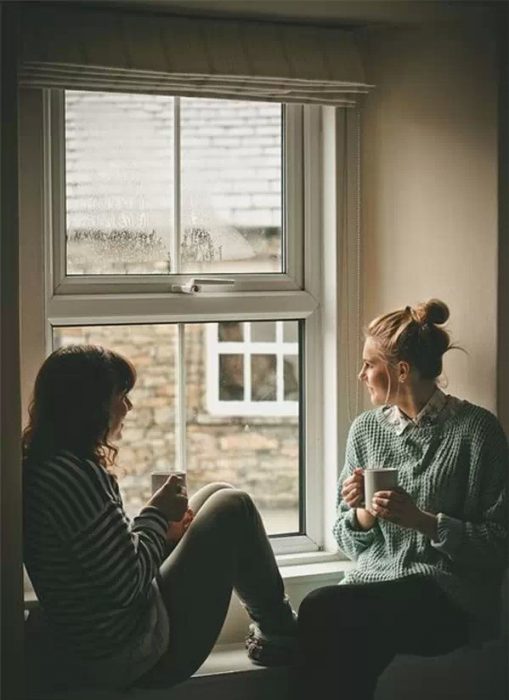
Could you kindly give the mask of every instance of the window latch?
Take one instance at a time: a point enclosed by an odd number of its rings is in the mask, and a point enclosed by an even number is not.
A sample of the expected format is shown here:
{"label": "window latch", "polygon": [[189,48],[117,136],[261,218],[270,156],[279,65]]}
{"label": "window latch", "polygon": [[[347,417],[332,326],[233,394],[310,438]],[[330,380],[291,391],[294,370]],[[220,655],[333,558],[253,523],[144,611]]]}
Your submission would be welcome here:
{"label": "window latch", "polygon": [[232,279],[216,278],[192,278],[185,283],[173,284],[171,286],[171,292],[175,293],[190,294],[194,294],[204,292],[218,292],[231,291],[236,281]]}

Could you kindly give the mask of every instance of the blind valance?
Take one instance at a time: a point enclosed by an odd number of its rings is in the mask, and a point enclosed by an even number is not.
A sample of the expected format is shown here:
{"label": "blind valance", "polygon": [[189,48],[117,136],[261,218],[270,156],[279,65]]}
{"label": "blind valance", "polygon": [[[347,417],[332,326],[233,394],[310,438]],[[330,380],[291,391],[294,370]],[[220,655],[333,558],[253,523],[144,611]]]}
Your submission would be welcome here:
{"label": "blind valance", "polygon": [[361,59],[353,32],[340,29],[262,22],[175,16],[94,8],[30,4],[21,5],[21,27],[19,61],[19,81],[22,86],[126,91],[229,98],[338,105],[355,105],[359,94],[367,91]]}

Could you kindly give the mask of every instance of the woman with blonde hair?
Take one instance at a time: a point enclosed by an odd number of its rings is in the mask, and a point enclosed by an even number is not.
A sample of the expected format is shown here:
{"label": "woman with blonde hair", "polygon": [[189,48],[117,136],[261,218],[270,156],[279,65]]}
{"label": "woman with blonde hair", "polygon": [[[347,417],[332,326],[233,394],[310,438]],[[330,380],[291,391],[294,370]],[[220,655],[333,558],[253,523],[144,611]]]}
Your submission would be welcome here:
{"label": "woman with blonde hair", "polygon": [[207,657],[223,625],[232,592],[235,588],[252,621],[247,641],[248,653],[255,662],[268,665],[286,660],[295,647],[296,618],[284,591],[284,586],[258,510],[249,495],[224,483],[207,484],[189,499],[180,478],[173,474],[155,493],[132,521],[127,517],[113,468],[126,415],[133,407],[129,394],[136,381],[135,367],[123,356],[98,346],[74,345],[57,349],[44,362],[37,376],[28,424],[23,435],[24,561],[41,606],[42,618],[35,627],[30,616],[27,625],[27,649],[34,673],[28,674],[32,683],[49,689],[90,686],[124,688],[133,684],[170,686],[189,677]]}
{"label": "woman with blonde hair", "polygon": [[[302,697],[309,698],[319,682],[335,689],[331,697],[372,700],[378,677],[398,652],[434,656],[464,645],[472,635],[490,636],[500,615],[497,604],[507,551],[507,482],[509,462],[507,440],[497,418],[485,409],[445,393],[437,385],[444,353],[451,348],[449,335],[443,327],[450,314],[444,302],[433,299],[414,308],[407,306],[374,319],[367,328],[359,379],[366,385],[374,409],[362,413],[353,423],[348,436],[345,466],[340,474],[334,535],[340,548],[356,563],[338,585],[315,590],[300,604],[299,619]],[[364,470],[372,468],[396,468],[399,486],[375,492],[372,502],[364,503]]]}

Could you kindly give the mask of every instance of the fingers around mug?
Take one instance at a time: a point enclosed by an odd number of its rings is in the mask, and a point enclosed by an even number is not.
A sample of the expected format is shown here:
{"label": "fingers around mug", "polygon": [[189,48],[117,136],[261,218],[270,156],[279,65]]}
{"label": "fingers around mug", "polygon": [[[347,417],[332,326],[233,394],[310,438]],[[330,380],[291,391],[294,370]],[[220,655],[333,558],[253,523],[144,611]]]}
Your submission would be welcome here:
{"label": "fingers around mug", "polygon": [[175,474],[171,474],[166,481],[163,486],[164,487],[175,493],[178,493],[178,489],[181,485],[181,481],[179,476]]}
{"label": "fingers around mug", "polygon": [[378,506],[380,507],[387,508],[390,504],[390,499],[386,497],[382,497],[382,496],[378,494],[385,493],[386,492],[379,492],[374,494],[373,499],[373,504]]}
{"label": "fingers around mug", "polygon": [[344,480],[342,485],[344,489],[345,488],[348,487],[355,483],[356,483],[356,479],[355,475],[351,475]]}
{"label": "fingers around mug", "polygon": [[374,493],[374,498],[379,498],[384,499],[390,502],[400,501],[404,500],[401,494],[397,493],[396,491],[390,490],[381,490]]}
{"label": "fingers around mug", "polygon": [[343,496],[347,495],[352,492],[352,491],[357,489],[357,484],[353,482],[349,482],[345,481],[343,484],[341,492]]}
{"label": "fingers around mug", "polygon": [[175,511],[176,521],[181,521],[184,516],[188,506],[188,501],[187,497],[176,494],[175,499],[177,502],[175,505]]}
{"label": "fingers around mug", "polygon": [[345,491],[342,495],[343,500],[350,506],[361,498],[362,494],[355,486]]}
{"label": "fingers around mug", "polygon": [[176,474],[172,474],[165,483],[163,487],[169,488],[172,493],[181,494],[187,498],[187,491],[184,480],[180,475]]}

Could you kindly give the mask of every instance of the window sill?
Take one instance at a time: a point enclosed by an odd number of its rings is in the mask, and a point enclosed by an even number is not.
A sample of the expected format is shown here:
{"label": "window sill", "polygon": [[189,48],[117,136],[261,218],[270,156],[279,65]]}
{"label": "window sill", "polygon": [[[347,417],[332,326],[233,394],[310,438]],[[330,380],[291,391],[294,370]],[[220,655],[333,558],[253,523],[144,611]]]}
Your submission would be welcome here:
{"label": "window sill", "polygon": [[317,551],[304,553],[286,554],[277,555],[276,558],[282,575],[284,580],[292,580],[296,577],[307,577],[318,576],[326,574],[338,574],[338,578],[354,567],[354,562],[348,559],[342,558],[338,552],[331,552]]}

